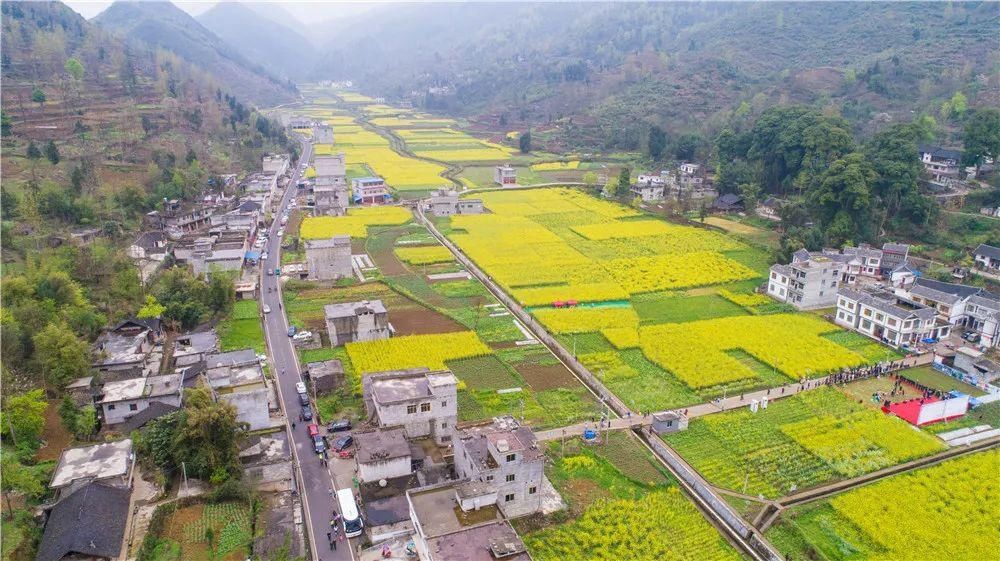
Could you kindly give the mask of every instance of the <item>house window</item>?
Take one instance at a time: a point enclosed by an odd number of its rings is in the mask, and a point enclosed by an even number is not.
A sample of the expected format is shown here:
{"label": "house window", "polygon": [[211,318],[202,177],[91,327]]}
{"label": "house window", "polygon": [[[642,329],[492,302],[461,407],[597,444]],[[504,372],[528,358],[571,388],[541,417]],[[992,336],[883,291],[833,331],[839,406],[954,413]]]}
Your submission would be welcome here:
{"label": "house window", "polygon": [[429,403],[422,403],[420,406],[420,411],[423,412],[429,412],[431,409],[431,404]]}
{"label": "house window", "polygon": [[506,479],[506,482],[509,483],[515,481],[515,474],[508,474],[505,479]]}
{"label": "house window", "polygon": [[844,320],[844,313],[841,311],[839,311],[837,315],[838,319]]}
{"label": "house window", "polygon": [[415,414],[417,411],[417,407],[414,403],[413,405],[408,405],[407,408],[407,414]]}
{"label": "house window", "polygon": [[113,404],[109,404],[107,407],[108,410],[113,410],[115,409],[115,405]]}
{"label": "house window", "polygon": [[447,407],[447,401],[442,401],[441,404],[442,408]]}
{"label": "house window", "polygon": [[505,495],[505,502],[511,502],[515,500],[515,494],[511,493]]}
{"label": "house window", "polygon": [[441,428],[444,429],[448,427],[448,426],[447,422],[443,421],[441,423]]}
{"label": "house window", "polygon": [[486,482],[491,482],[494,480],[494,476],[492,475],[487,475],[486,478]]}
{"label": "house window", "polygon": [[537,491],[537,487],[533,486],[531,487],[529,487],[528,493],[531,494],[535,494]]}
{"label": "house window", "polygon": [[512,454],[507,454],[506,458],[506,462],[511,463],[509,462],[514,462],[516,459],[516,454],[510,453]]}
{"label": "house window", "polygon": [[137,408],[137,404],[129,404],[129,410],[132,411],[137,411],[138,407]]}

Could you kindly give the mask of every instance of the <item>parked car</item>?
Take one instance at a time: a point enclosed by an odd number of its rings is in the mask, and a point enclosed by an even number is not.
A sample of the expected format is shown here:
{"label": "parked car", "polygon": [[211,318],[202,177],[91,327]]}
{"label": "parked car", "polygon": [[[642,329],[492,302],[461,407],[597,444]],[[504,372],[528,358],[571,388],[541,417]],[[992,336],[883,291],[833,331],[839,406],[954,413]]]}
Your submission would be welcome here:
{"label": "parked car", "polygon": [[319,435],[319,430],[318,425],[314,424],[309,424],[307,427],[307,431],[310,437],[314,437]]}
{"label": "parked car", "polygon": [[300,404],[304,406],[308,406],[310,403],[308,394],[303,393],[299,393],[298,395]]}
{"label": "parked car", "polygon": [[265,304],[265,305],[262,306],[263,313],[268,314],[272,311],[271,310],[269,306]]}
{"label": "parked car", "polygon": [[290,326],[287,333],[289,337],[293,337],[296,333],[297,330],[295,326]]}
{"label": "parked car", "polygon": [[269,276],[273,276],[273,269],[272,271],[269,267],[267,270],[267,275]]}
{"label": "parked car", "polygon": [[331,433],[334,432],[340,432],[350,430],[352,427],[351,421],[347,419],[342,419],[330,423],[327,427],[327,431]]}
{"label": "parked car", "polygon": [[324,441],[320,435],[313,436],[314,450],[317,454],[321,454],[325,451],[326,447]]}
{"label": "parked car", "polygon": [[311,421],[313,418],[311,407],[307,406],[303,406],[301,410],[302,419],[306,421]]}
{"label": "parked car", "polygon": [[308,340],[312,338],[312,333],[309,331],[297,331],[292,337],[294,341],[303,341]]}
{"label": "parked car", "polygon": [[261,254],[261,259],[262,261],[266,261],[268,257],[268,253],[269,252],[265,251]]}
{"label": "parked car", "polygon": [[277,233],[277,236],[280,238],[284,236],[284,229],[282,228],[280,228]]}
{"label": "parked car", "polygon": [[350,434],[345,436],[337,439],[332,446],[332,449],[337,452],[340,452],[349,448],[353,445],[353,438]]}
{"label": "parked car", "polygon": [[307,388],[304,382],[297,382],[295,387],[298,394],[303,394],[307,393]]}

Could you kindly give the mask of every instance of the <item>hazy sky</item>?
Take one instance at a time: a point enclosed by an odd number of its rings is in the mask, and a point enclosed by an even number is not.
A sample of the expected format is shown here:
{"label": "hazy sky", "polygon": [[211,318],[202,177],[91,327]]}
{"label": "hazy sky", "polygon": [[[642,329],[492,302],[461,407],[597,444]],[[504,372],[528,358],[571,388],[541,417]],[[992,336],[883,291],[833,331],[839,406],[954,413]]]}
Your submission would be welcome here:
{"label": "hazy sky", "polygon": [[[295,1],[253,2],[257,4],[274,4],[279,6],[304,24],[312,25],[341,16],[353,14],[365,11],[371,8],[377,2],[348,2],[336,0],[314,0],[312,1]],[[113,3],[112,1],[98,0],[66,0],[66,4],[86,18],[91,19]],[[203,0],[201,1],[176,1],[173,3],[193,16],[200,15],[218,2]]]}

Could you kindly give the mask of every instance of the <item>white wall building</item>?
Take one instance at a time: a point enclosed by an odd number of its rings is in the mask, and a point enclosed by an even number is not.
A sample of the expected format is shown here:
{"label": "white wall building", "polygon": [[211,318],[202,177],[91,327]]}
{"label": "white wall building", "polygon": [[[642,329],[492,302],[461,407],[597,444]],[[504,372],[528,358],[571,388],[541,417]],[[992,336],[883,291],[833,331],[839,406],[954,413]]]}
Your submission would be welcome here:
{"label": "white wall building", "polygon": [[380,427],[402,427],[407,438],[433,437],[439,445],[451,444],[457,422],[457,380],[451,372],[445,371],[432,372],[425,368],[370,374],[363,377],[363,392],[365,405],[370,419],[374,420]]}

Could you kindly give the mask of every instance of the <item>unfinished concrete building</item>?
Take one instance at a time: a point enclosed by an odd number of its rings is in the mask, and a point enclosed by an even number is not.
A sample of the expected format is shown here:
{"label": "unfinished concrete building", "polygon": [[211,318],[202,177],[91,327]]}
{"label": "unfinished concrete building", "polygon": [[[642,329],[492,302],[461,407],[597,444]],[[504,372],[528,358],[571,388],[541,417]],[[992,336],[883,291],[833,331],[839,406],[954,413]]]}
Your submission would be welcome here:
{"label": "unfinished concrete building", "polygon": [[364,301],[326,305],[324,309],[328,335],[332,346],[338,346],[349,342],[362,341],[367,341],[390,338],[393,330],[388,319],[388,313],[381,300]]}
{"label": "unfinished concrete building", "polygon": [[328,239],[308,240],[304,242],[305,248],[308,278],[312,280],[335,280],[352,276],[351,243],[350,237],[346,235],[338,235]]}
{"label": "unfinished concrete building", "polygon": [[433,437],[439,445],[451,444],[457,421],[457,379],[450,371],[430,371],[427,367],[366,375],[363,379],[363,396],[369,418],[376,421],[380,427],[402,427],[407,438]]}

